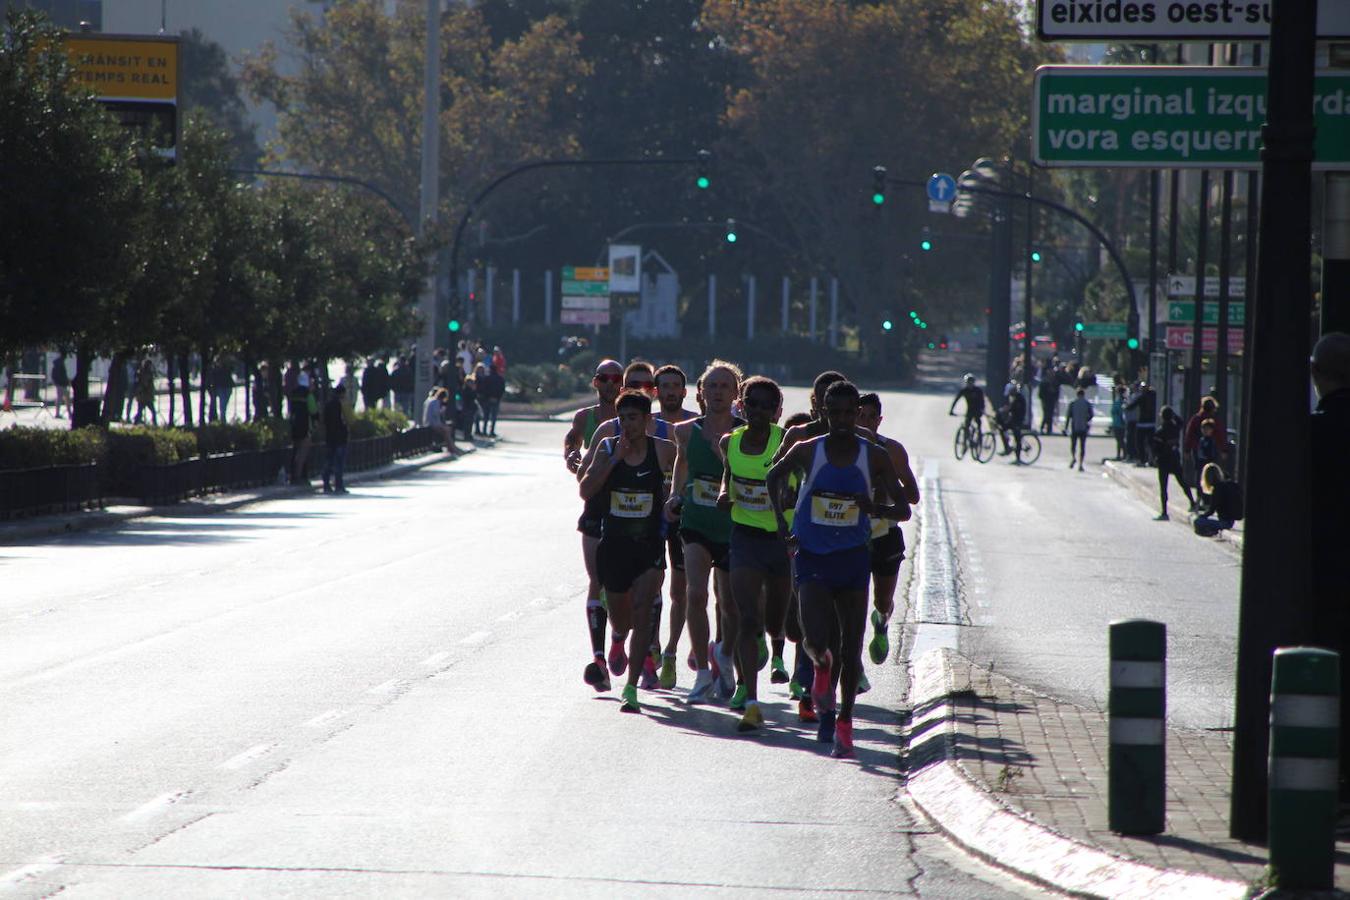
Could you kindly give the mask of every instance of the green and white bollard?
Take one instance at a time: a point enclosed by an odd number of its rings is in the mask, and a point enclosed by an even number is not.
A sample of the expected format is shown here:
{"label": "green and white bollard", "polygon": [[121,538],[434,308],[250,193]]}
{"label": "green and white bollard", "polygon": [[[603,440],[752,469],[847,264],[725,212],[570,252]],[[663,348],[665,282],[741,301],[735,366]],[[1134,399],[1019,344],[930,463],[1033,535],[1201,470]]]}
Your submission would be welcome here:
{"label": "green and white bollard", "polygon": [[1113,832],[1128,835],[1152,835],[1165,831],[1165,686],[1166,626],[1162,623],[1138,618],[1109,623],[1110,674],[1108,702],[1109,730],[1108,781],[1108,825]]}
{"label": "green and white bollard", "polygon": [[1320,648],[1281,648],[1274,652],[1270,713],[1268,837],[1270,865],[1280,888],[1322,890],[1333,887],[1339,763],[1339,654]]}

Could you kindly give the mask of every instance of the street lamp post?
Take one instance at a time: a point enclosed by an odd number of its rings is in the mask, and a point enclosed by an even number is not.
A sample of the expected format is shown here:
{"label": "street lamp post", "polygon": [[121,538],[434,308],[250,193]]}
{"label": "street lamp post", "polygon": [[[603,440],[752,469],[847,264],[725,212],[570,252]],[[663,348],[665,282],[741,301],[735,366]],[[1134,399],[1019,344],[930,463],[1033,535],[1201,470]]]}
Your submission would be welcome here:
{"label": "street lamp post", "polygon": [[[424,239],[435,224],[439,203],[440,40],[439,42],[441,0],[426,0],[426,41],[424,65],[424,88],[420,199],[417,237]],[[432,380],[431,368],[435,344],[436,320],[436,270],[432,266],[419,301],[419,311],[423,320],[417,343],[413,398],[414,415],[420,415],[421,404],[429,391]]]}

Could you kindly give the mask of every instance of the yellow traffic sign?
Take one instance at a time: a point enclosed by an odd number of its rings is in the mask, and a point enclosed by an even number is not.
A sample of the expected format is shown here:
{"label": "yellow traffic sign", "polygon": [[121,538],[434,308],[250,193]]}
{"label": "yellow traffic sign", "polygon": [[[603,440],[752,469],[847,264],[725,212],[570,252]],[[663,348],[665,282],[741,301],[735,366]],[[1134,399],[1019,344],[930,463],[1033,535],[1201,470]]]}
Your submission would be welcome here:
{"label": "yellow traffic sign", "polygon": [[179,72],[179,47],[177,38],[80,34],[65,36],[65,47],[75,69],[77,82],[93,91],[102,100],[150,100],[174,103],[178,100]]}

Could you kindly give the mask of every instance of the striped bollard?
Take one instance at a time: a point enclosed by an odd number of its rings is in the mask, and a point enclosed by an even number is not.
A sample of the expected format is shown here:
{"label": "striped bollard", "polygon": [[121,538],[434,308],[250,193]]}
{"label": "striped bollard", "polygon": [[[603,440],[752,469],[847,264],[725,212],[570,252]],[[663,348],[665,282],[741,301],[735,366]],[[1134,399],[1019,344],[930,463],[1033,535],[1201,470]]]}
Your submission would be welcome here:
{"label": "striped bollard", "polygon": [[1109,623],[1110,676],[1108,702],[1109,732],[1108,779],[1108,825],[1112,832],[1129,835],[1149,835],[1164,832],[1165,808],[1165,748],[1164,744],[1166,626],[1162,623],[1138,618]]}
{"label": "striped bollard", "polygon": [[1320,648],[1280,648],[1274,652],[1270,712],[1268,839],[1270,865],[1280,888],[1326,890],[1333,886],[1339,762],[1339,654]]}

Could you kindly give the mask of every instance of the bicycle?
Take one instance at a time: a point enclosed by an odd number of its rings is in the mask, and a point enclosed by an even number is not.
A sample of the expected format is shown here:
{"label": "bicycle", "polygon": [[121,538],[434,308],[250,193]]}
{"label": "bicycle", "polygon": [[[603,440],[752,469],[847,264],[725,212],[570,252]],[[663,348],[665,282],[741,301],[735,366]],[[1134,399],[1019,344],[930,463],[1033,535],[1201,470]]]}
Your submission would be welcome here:
{"label": "bicycle", "polygon": [[993,434],[983,430],[978,420],[968,420],[958,427],[954,440],[954,456],[959,460],[969,454],[971,458],[980,463],[986,463],[993,457],[996,447],[996,441]]}
{"label": "bicycle", "polygon": [[[1041,454],[1042,446],[1039,435],[1033,430],[1025,430],[1021,433],[1020,448],[1020,463],[1027,465],[1035,463]],[[1009,430],[998,418],[991,416],[992,428],[997,429],[998,434],[1005,446],[1010,445]]]}

